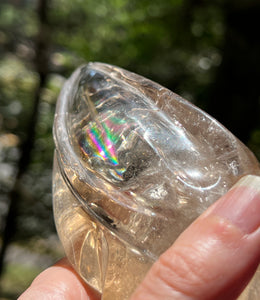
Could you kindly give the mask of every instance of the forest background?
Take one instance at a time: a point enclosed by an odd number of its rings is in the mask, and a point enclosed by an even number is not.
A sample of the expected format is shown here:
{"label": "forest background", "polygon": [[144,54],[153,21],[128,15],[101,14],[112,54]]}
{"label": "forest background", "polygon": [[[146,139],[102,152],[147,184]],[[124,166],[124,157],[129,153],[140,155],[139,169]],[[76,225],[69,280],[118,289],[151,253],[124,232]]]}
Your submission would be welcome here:
{"label": "forest background", "polygon": [[51,178],[54,145],[52,135],[52,126],[56,101],[61,87],[66,79],[76,67],[89,61],[99,61],[120,66],[149,78],[169,88],[208,112],[222,123],[249,147],[260,160],[260,94],[259,90],[260,68],[260,2],[256,0],[162,0],[158,1],[138,0],[1,0],[0,5],[0,230],[0,270],[1,282],[0,299],[15,299],[30,283],[36,274],[63,255],[55,230],[52,213]]}

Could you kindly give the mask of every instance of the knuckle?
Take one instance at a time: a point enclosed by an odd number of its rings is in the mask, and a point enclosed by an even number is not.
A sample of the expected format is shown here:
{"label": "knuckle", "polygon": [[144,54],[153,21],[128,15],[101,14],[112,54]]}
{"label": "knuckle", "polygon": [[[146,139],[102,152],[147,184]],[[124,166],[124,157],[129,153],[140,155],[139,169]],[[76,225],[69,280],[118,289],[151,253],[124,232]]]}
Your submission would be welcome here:
{"label": "knuckle", "polygon": [[[205,285],[209,279],[208,274],[205,270],[203,261],[203,255],[195,247],[188,247],[176,248],[171,254],[171,258],[169,259],[168,255],[162,255],[159,260],[158,265],[157,275],[159,279],[163,284],[176,291],[184,295],[189,296],[196,296],[193,291],[199,290],[201,286]],[[192,299],[196,299],[196,297],[192,297]]]}

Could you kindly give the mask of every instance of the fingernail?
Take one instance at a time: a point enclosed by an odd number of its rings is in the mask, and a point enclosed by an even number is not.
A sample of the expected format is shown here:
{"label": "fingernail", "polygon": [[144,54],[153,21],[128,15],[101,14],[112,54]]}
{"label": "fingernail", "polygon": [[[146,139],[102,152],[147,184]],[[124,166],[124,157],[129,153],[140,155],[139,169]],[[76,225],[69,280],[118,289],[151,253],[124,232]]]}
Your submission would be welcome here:
{"label": "fingernail", "polygon": [[260,176],[246,175],[248,176],[243,177],[234,185],[230,191],[219,200],[214,208],[211,213],[215,214],[227,219],[236,226],[243,232],[246,234],[250,234],[256,230],[260,227]]}

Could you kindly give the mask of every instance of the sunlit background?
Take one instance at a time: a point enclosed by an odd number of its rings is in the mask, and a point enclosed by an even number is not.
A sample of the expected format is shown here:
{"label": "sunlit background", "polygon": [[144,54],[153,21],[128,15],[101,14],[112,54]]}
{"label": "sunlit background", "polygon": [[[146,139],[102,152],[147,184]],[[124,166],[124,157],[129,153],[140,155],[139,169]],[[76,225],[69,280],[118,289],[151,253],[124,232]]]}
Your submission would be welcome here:
{"label": "sunlit background", "polygon": [[211,0],[162,0],[158,1],[138,0],[1,0],[0,5],[0,215],[1,241],[0,264],[1,286],[0,299],[15,299],[30,283],[36,274],[63,255],[62,250],[56,235],[52,214],[51,193],[51,182],[53,151],[52,126],[56,100],[61,87],[66,79],[76,67],[88,61],[101,61],[120,66],[145,76],[158,82],[193,102],[217,118],[245,143],[260,159],[260,94],[259,89],[260,67],[260,3],[255,0]]}

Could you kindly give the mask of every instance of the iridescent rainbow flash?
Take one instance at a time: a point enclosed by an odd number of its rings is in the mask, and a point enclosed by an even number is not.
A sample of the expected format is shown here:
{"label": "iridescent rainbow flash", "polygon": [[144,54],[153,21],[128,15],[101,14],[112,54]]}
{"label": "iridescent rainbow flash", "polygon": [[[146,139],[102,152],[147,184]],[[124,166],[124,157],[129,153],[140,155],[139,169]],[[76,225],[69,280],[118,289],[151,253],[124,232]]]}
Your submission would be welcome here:
{"label": "iridescent rainbow flash", "polygon": [[85,155],[86,155],[90,158],[92,157],[96,157],[103,161],[108,163],[112,166],[119,166],[113,172],[114,176],[120,178],[126,170],[125,168],[120,168],[116,148],[120,145],[123,140],[124,131],[129,127],[125,119],[120,119],[114,116],[104,118],[104,115],[101,122],[100,120],[90,122],[87,126],[83,128],[83,137],[81,141],[81,148]]}

